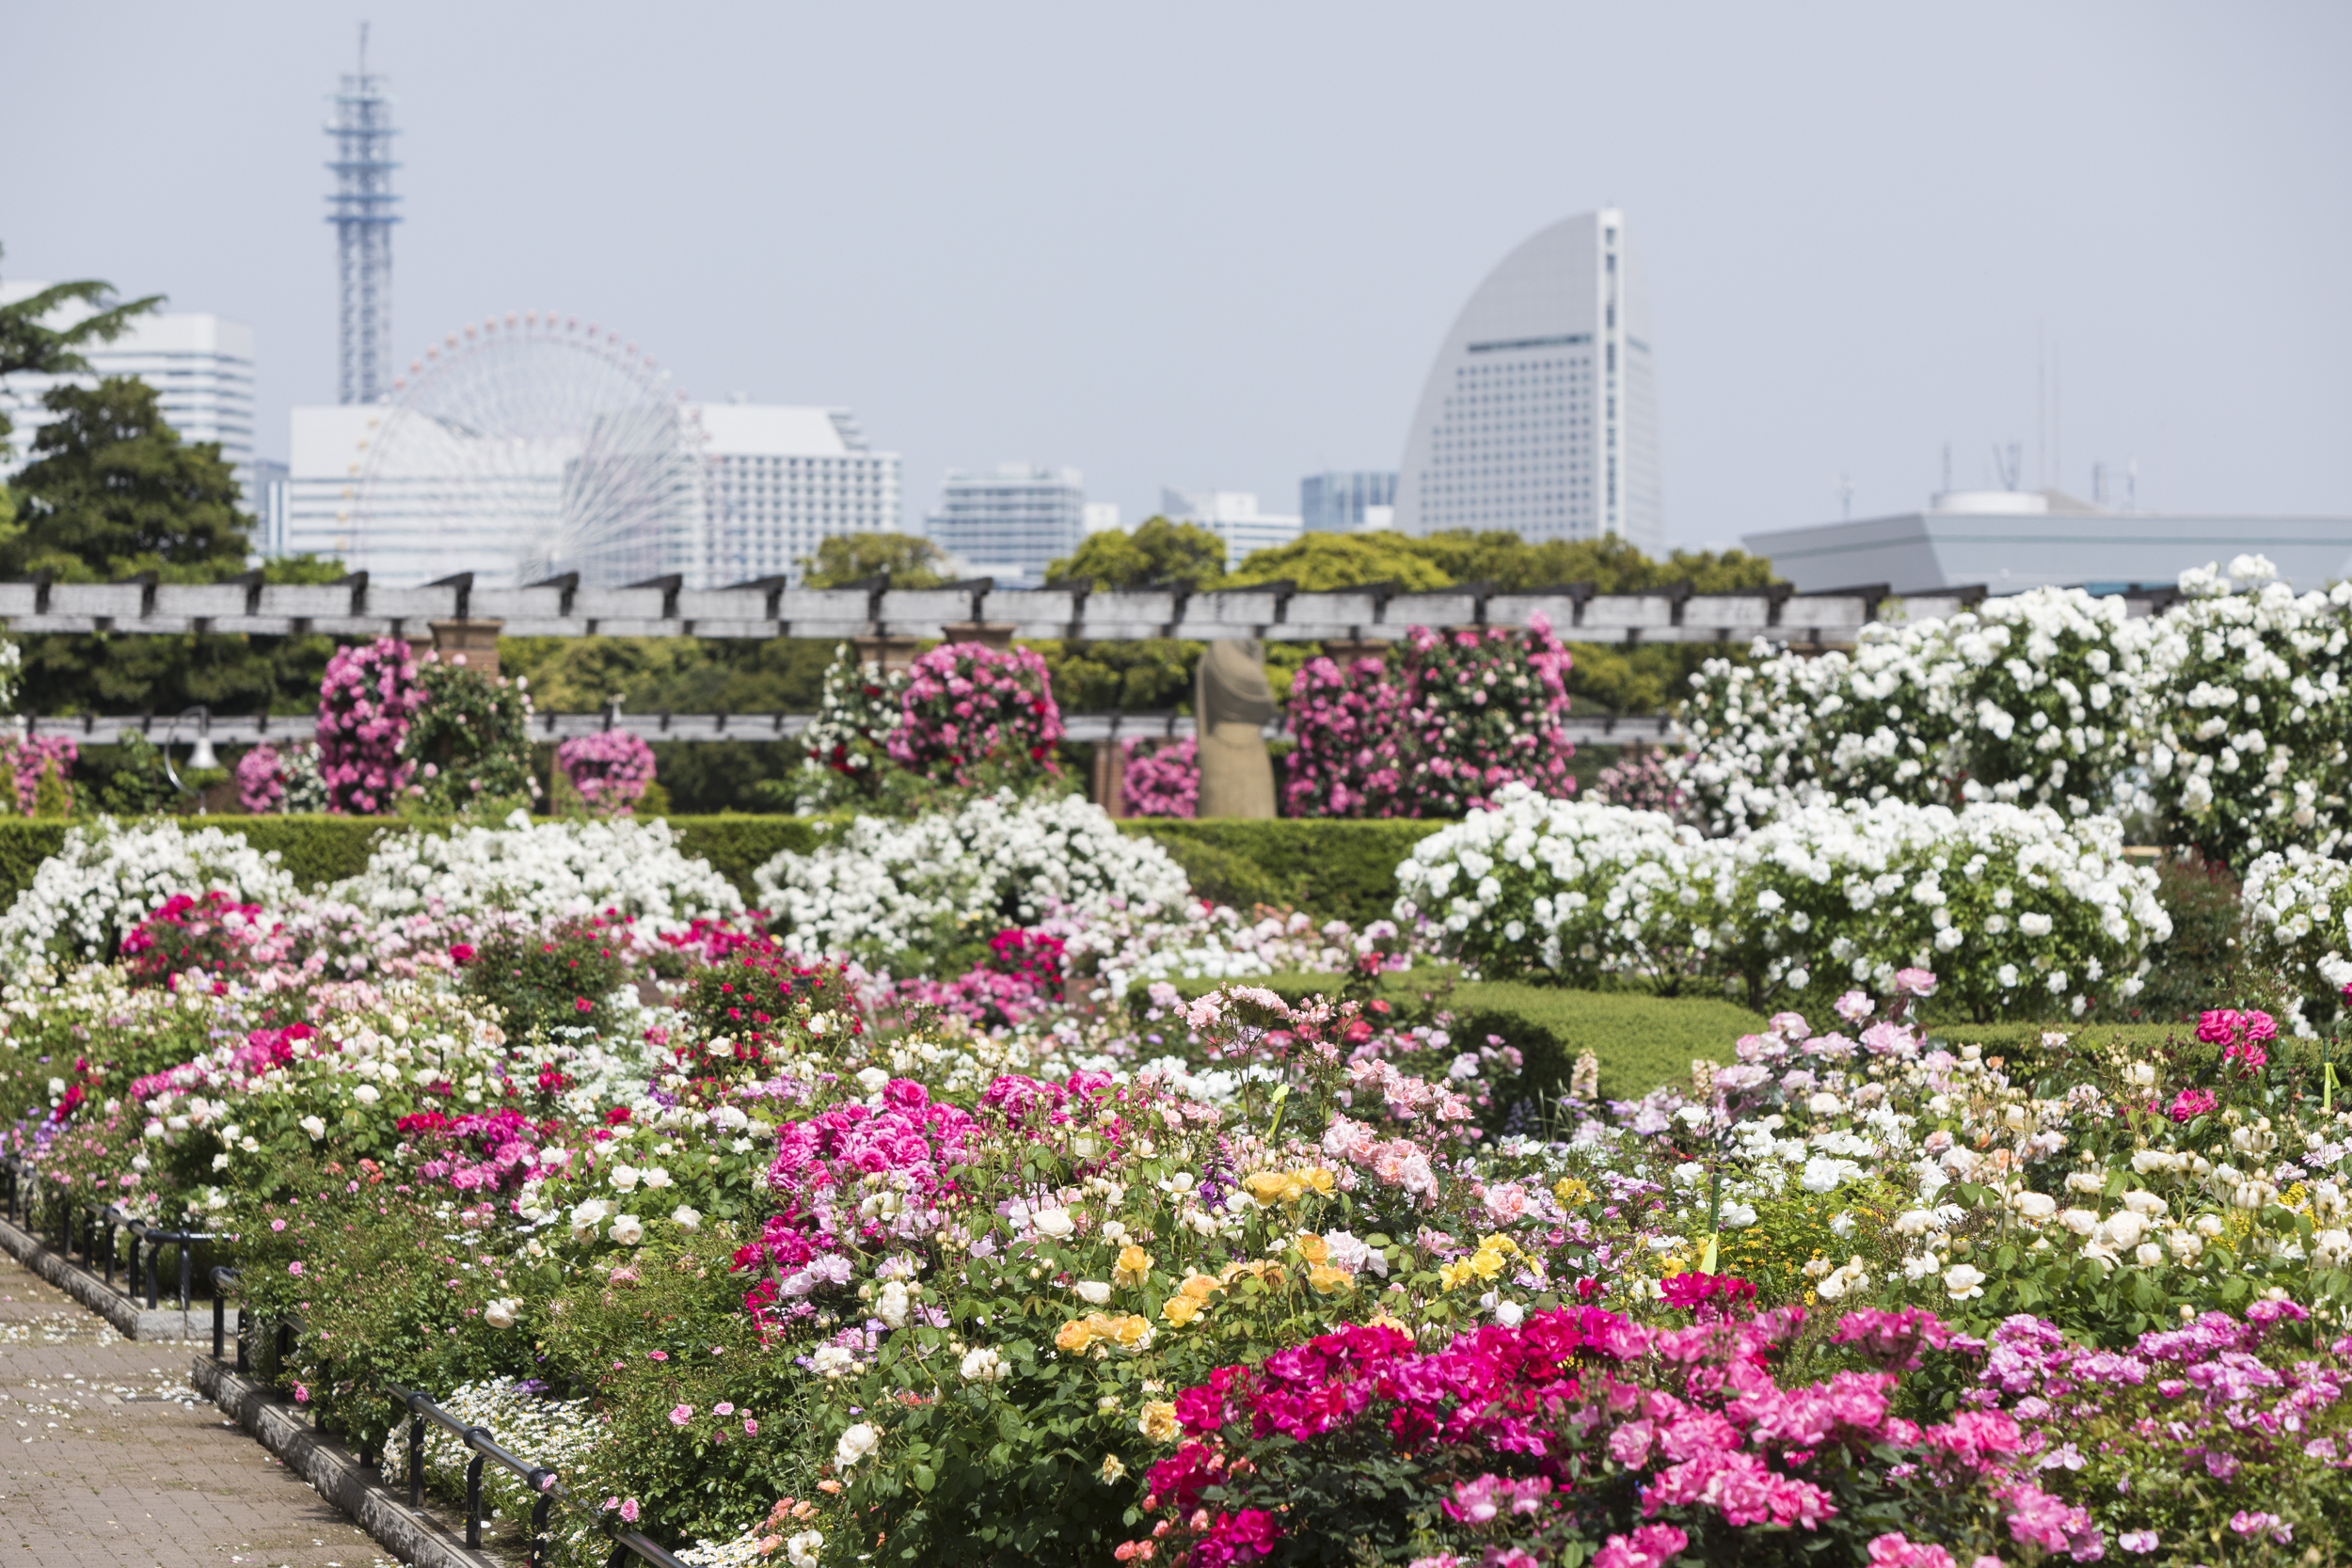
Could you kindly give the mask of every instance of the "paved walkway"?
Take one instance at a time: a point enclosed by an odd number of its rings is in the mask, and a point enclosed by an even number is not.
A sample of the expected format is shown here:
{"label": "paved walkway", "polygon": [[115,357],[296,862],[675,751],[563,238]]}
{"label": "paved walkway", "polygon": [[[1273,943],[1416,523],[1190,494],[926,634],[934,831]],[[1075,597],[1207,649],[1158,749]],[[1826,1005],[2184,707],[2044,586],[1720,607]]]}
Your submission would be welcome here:
{"label": "paved walkway", "polygon": [[396,1568],[375,1544],[187,1385],[194,1342],[124,1340],[100,1319],[11,1260],[0,1255],[0,1561],[34,1568]]}

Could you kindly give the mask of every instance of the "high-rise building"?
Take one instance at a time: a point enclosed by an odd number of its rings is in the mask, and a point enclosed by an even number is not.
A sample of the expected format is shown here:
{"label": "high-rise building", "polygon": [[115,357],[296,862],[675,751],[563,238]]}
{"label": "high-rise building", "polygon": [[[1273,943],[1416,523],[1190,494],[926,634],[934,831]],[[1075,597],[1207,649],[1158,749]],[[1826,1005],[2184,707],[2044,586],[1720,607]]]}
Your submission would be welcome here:
{"label": "high-rise building", "polygon": [[[1,478],[27,460],[34,432],[52,418],[40,401],[61,378],[89,386],[97,377],[135,376],[155,389],[166,422],[186,442],[216,442],[236,475],[248,511],[258,511],[262,499],[254,471],[255,368],[254,333],[249,326],[205,311],[138,316],[112,343],[93,343],[80,351],[94,373],[65,378],[30,375],[13,377],[0,394],[14,428],[14,457]],[[0,283],[0,305],[24,300],[50,286],[39,282]],[[71,302],[48,323],[53,327],[67,326],[91,313],[86,306]]]}
{"label": "high-rise building", "polygon": [[1393,528],[1397,474],[1390,470],[1325,471],[1301,481],[1301,509],[1304,531],[1358,532]]}
{"label": "high-rise building", "polygon": [[986,472],[949,471],[938,509],[928,517],[927,536],[974,575],[992,577],[1008,585],[1039,584],[1050,561],[1073,554],[1087,531],[1087,508],[1082,472],[1075,468],[1054,468],[1024,462],[1006,462]]}
{"label": "high-rise building", "polygon": [[1251,553],[1293,543],[1302,531],[1300,516],[1261,513],[1255,493],[1216,491],[1192,491],[1164,486],[1162,511],[1168,520],[1192,523],[1216,532],[1225,543],[1227,570],[1234,569]]}
{"label": "high-rise building", "polygon": [[800,562],[814,555],[821,539],[841,534],[898,531],[901,526],[899,453],[873,451],[850,409],[729,403],[696,404],[711,465],[712,502],[722,520],[714,526],[720,566],[715,576],[732,580],[798,575]]}
{"label": "high-rise building", "polygon": [[1622,537],[1654,555],[1664,547],[1655,381],[1645,282],[1621,211],[1605,209],[1547,227],[1512,251],[1480,285],[1451,327],[1424,386],[1407,442],[1396,497],[1396,527],[1414,535],[1458,529],[1513,531],[1531,542]]}
{"label": "high-rise building", "polygon": [[391,100],[384,90],[385,78],[366,69],[367,24],[361,24],[358,72],[342,76],[341,90],[330,98],[335,120],[325,129],[336,148],[327,168],[337,176],[326,220],[337,230],[340,293],[340,403],[374,403],[389,390],[392,375],[390,338],[391,227],[400,221],[390,178],[398,164],[391,159]]}

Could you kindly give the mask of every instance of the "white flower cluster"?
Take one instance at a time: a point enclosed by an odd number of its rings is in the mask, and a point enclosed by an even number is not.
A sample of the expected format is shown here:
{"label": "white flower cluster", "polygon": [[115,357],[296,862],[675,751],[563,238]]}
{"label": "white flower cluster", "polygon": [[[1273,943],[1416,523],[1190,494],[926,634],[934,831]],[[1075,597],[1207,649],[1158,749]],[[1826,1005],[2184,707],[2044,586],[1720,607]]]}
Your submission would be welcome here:
{"label": "white flower cluster", "polygon": [[445,835],[416,832],[389,840],[373,852],[362,873],[330,889],[327,897],[386,916],[426,911],[513,910],[537,917],[581,917],[614,908],[654,931],[681,930],[694,918],[739,912],[742,897],[707,861],[687,857],[665,819],[534,822],[519,809],[500,828],[457,828]]}
{"label": "white flower cluster", "polygon": [[1712,942],[1712,900],[1701,897],[1721,850],[1661,813],[1548,797],[1517,783],[1499,791],[1492,806],[1422,840],[1398,870],[1400,922],[1422,915],[1444,926],[1446,946],[1490,977],[1541,969],[1586,986],[1604,974],[1657,975],[1688,971]]}
{"label": "white flower cluster", "polygon": [[971,800],[954,814],[904,822],[861,816],[834,841],[808,854],[784,851],[754,872],[758,898],[809,951],[852,957],[878,970],[921,963],[963,938],[993,936],[991,924],[1028,927],[1054,914],[1170,913],[1182,908],[1189,887],[1183,869],[1152,840],[1123,836],[1102,809],[1075,796],[1023,799],[1002,792]]}
{"label": "white flower cluster", "polygon": [[21,675],[22,655],[20,646],[12,641],[0,638],[0,715],[11,712]]}
{"label": "white flower cluster", "polygon": [[2079,1016],[2102,992],[2126,998],[2139,990],[2148,945],[2169,936],[2171,923],[2155,898],[2155,873],[2125,862],[2120,826],[2107,816],[2070,819],[2048,807],[1982,802],[1960,810],[1887,800],[1788,808],[1744,838],[1706,840],[1657,815],[1505,792],[1494,806],[1423,840],[1399,870],[1401,921],[1423,912],[1443,924],[1445,944],[1487,974],[1539,969],[1581,984],[1598,975],[1710,976],[1746,984],[1753,1004],[1852,980],[1887,989],[1899,968],[1931,969],[1945,979],[1945,999],[1972,1015],[2036,1014],[2060,1006]]}
{"label": "white flower cluster", "polygon": [[2077,589],[2044,588],[1983,603],[1950,619],[1865,626],[1853,653],[1809,657],[1759,641],[1748,663],[1710,659],[1695,676],[1680,716],[1693,749],[1671,768],[1710,833],[1745,832],[1787,807],[1851,798],[1950,803],[1979,800],[2044,803],[2076,816],[2138,809],[2142,803],[2131,779],[2150,628],[2128,619],[2122,597],[2095,598]]}
{"label": "white flower cluster", "polygon": [[[1122,916],[1073,924],[1066,939],[1071,955],[1093,954],[1108,997],[1123,993],[1132,983],[1175,977],[1237,979],[1284,973],[1343,974],[1372,954],[1394,943],[1399,933],[1391,922],[1373,921],[1359,933],[1339,920],[1318,926],[1306,913],[1268,914],[1253,921],[1227,906],[1207,907],[1197,902],[1170,916],[1147,921]],[[1390,966],[1403,968],[1408,960],[1394,960]]]}
{"label": "white flower cluster", "polygon": [[2296,844],[2328,854],[2343,842],[2352,820],[2346,799],[2352,758],[2345,737],[2352,717],[2352,641],[2346,630],[2352,581],[2296,597],[2262,557],[2240,557],[2225,578],[2211,569],[2183,574],[2182,590],[2190,596],[2159,618],[2149,656],[2153,669],[2141,747],[2155,799],[2169,827],[2169,842],[2196,844],[2211,857],[2233,863]]}
{"label": "white flower cluster", "polygon": [[[495,1442],[517,1457],[552,1470],[577,1486],[608,1426],[587,1400],[553,1400],[500,1380],[461,1386],[436,1402],[465,1425],[485,1429]],[[471,1450],[437,1422],[424,1422],[427,1479],[462,1497]],[[550,1511],[549,1522],[556,1550],[584,1560],[601,1560],[607,1543],[591,1511],[559,1506]],[[498,1465],[484,1465],[482,1478],[485,1514],[528,1520],[534,1499],[522,1479]],[[405,1421],[385,1447],[378,1468],[386,1482],[404,1485],[408,1457]]]}
{"label": "white flower cluster", "polygon": [[126,825],[103,816],[92,827],[71,827],[59,853],[44,860],[0,922],[0,961],[18,966],[47,957],[103,957],[136,924],[171,895],[218,890],[271,911],[284,911],[296,900],[294,878],[279,866],[278,853],[255,851],[241,835],[210,827],[190,832],[170,817]]}
{"label": "white flower cluster", "polygon": [[2288,1014],[2298,1034],[2308,1035],[2339,1011],[2341,990],[2352,979],[2352,864],[2295,847],[2263,855],[2249,868],[2241,894],[2252,955],[2287,969],[2302,990]]}

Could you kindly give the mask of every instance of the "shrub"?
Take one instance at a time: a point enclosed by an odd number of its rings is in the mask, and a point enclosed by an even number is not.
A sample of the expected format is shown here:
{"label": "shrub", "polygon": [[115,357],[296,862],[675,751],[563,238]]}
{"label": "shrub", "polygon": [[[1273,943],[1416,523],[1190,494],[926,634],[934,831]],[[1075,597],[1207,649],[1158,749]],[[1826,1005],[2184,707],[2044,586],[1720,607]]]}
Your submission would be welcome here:
{"label": "shrub", "polygon": [[1295,817],[1374,817],[1415,815],[1401,808],[1404,780],[1395,739],[1406,696],[1378,658],[1363,657],[1343,666],[1326,657],[1311,660],[1295,674],[1286,705],[1288,726],[1296,743],[1285,760],[1283,800],[1286,813]]}
{"label": "shrub", "polygon": [[587,807],[597,815],[631,815],[635,804],[656,779],[656,765],[651,746],[629,731],[612,730],[564,740],[556,749],[555,761]]}
{"label": "shrub", "polygon": [[1155,818],[1120,824],[1127,835],[1152,839],[1184,867],[1198,896],[1246,911],[1260,903],[1294,908],[1360,927],[1390,916],[1396,899],[1398,867],[1418,842],[1438,830],[1441,823],[1408,820],[1286,819],[1261,821]]}
{"label": "shrub", "polygon": [[265,742],[252,747],[240,756],[232,771],[238,784],[240,804],[247,814],[265,815],[279,812],[285,801],[282,758],[277,749]]}
{"label": "shrub", "polygon": [[2263,855],[2249,868],[2243,889],[2247,937],[2252,955],[2285,968],[2296,993],[2289,1016],[2301,1031],[2337,1020],[2346,987],[2352,982],[2352,863],[2312,853],[2298,846]]}
{"label": "shrub", "polygon": [[532,769],[527,726],[532,707],[526,688],[512,679],[486,676],[463,665],[463,655],[447,663],[429,652],[419,666],[418,680],[423,696],[401,747],[409,795],[435,813],[456,814],[536,799],[540,789]]}
{"label": "shrub", "polygon": [[320,773],[328,792],[327,810],[339,814],[374,815],[389,811],[408,784],[414,763],[405,751],[409,729],[427,700],[411,650],[405,642],[382,637],[372,643],[343,647],[330,659],[322,685],[317,728]]}
{"label": "shrub", "polygon": [[667,822],[533,822],[517,810],[500,827],[464,826],[443,833],[414,832],[386,840],[373,849],[360,874],[330,890],[330,896],[383,916],[444,909],[452,911],[509,910],[538,917],[585,918],[603,911],[644,921],[649,932],[682,930],[694,919],[741,911],[741,895],[706,862],[688,858]]}
{"label": "shrub", "polygon": [[1124,741],[1121,789],[1123,805],[1130,816],[1148,817],[1194,818],[1197,815],[1200,782],[1197,739],[1190,737],[1143,750],[1146,743],[1140,740]]}
{"label": "shrub", "polygon": [[824,808],[838,800],[872,801],[881,796],[894,768],[891,740],[905,721],[904,701],[907,676],[861,665],[850,644],[841,644],[825,673],[818,713],[800,738],[803,754],[798,777],[769,783],[801,811]]}
{"label": "shrub", "polygon": [[62,818],[72,814],[72,770],[79,758],[79,747],[71,736],[36,735],[0,742],[0,770],[5,772],[20,816]]}
{"label": "shrub", "polygon": [[219,983],[250,980],[257,969],[281,960],[292,951],[281,924],[272,921],[264,927],[265,912],[259,905],[237,902],[215,888],[199,896],[175,894],[128,932],[120,943],[126,977],[133,985],[175,987],[179,976],[189,970],[199,970]]}
{"label": "shrub", "polygon": [[69,828],[57,853],[43,862],[0,922],[0,954],[18,965],[49,956],[103,958],[151,911],[188,890],[218,891],[266,911],[286,909],[295,894],[292,879],[278,866],[277,855],[258,852],[237,834],[208,827],[189,833],[171,818],[124,826],[103,816],[91,826]]}
{"label": "shrub", "polygon": [[1057,771],[1051,752],[1064,733],[1043,661],[1029,649],[993,650],[977,644],[952,643],[935,648],[914,660],[901,696],[902,721],[884,739],[888,755],[902,767],[963,787],[981,782],[981,769],[993,768],[1012,775]]}
{"label": "shrub", "polygon": [[610,995],[633,978],[626,920],[593,917],[562,921],[547,930],[499,930],[485,937],[474,951],[457,950],[461,991],[488,1003],[504,1022],[509,1037],[518,1039],[556,1025],[578,1025],[595,1019]]}
{"label": "shrub", "polygon": [[1665,759],[1654,750],[1643,750],[1599,770],[1590,786],[1590,796],[1599,802],[1675,816],[1680,814],[1689,801]]}

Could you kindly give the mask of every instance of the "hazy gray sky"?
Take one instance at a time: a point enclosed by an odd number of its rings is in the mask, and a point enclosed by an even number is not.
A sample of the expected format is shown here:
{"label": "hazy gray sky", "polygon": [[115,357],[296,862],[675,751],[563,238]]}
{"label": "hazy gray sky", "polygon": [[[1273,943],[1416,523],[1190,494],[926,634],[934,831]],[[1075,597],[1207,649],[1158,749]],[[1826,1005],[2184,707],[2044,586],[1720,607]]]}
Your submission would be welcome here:
{"label": "hazy gray sky", "polygon": [[1625,208],[1651,278],[1670,535],[1690,544],[1837,516],[1845,474],[1855,516],[1916,506],[1936,484],[1946,441],[1961,483],[1985,482],[1994,443],[2022,441],[2037,479],[2037,365],[2046,354],[2062,392],[2062,483],[2087,494],[2092,462],[2138,463],[2143,505],[2351,513],[2352,8],[2334,5],[1057,5],[311,4],[14,5],[0,23],[0,237],[12,277],[100,277],[258,328],[264,455],[284,455],[287,407],[334,397],[336,294],[323,97],[350,65],[361,16],[399,101],[405,221],[395,236],[395,339],[403,361],[447,328],[492,311],[551,307],[621,327],[697,395],[852,405],[877,444],[903,452],[912,525],[948,469],[1019,457],[1084,468],[1091,494],[1142,516],[1164,483],[1254,490],[1286,512],[1310,470],[1397,464],[1421,381],[1452,316],[1490,266],[1537,227],[1604,203]]}

